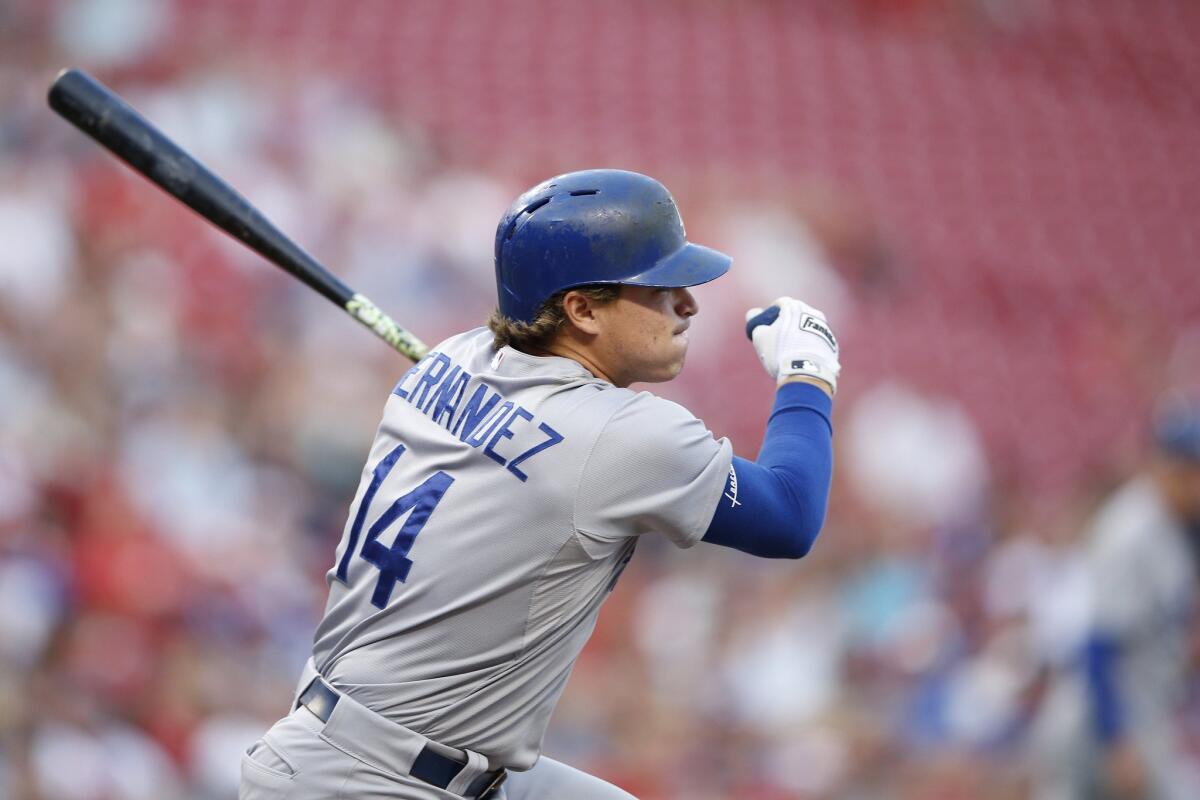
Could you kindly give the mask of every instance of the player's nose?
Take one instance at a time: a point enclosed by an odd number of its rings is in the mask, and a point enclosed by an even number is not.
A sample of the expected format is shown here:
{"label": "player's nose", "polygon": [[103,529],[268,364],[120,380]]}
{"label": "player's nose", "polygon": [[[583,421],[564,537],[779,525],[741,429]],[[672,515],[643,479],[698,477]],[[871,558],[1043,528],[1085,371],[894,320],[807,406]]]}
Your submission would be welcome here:
{"label": "player's nose", "polygon": [[692,293],[685,287],[680,287],[675,289],[675,312],[681,317],[685,318],[693,316],[697,314],[699,309],[698,303]]}

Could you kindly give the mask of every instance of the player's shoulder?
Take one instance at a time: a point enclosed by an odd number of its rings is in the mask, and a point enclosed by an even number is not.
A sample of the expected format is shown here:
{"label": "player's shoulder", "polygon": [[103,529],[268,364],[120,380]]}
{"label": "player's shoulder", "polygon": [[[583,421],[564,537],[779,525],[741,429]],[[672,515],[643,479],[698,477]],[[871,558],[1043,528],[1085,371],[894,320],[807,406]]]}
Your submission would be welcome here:
{"label": "player's shoulder", "polygon": [[654,448],[666,445],[678,446],[693,441],[713,438],[706,425],[683,405],[646,391],[638,391],[610,386],[590,402],[606,418],[601,430],[601,436],[625,438],[632,449]]}
{"label": "player's shoulder", "polygon": [[1184,533],[1169,511],[1160,493],[1151,480],[1144,476],[1136,478],[1117,489],[1097,511],[1090,533],[1085,563],[1091,574],[1094,588],[1092,597],[1093,613],[1099,625],[1132,634],[1136,629],[1151,623],[1165,609],[1188,600],[1195,577],[1191,555]]}
{"label": "player's shoulder", "polygon": [[453,358],[487,362],[494,352],[492,333],[485,327],[477,327],[453,335],[443,340],[431,348],[430,352],[443,354]]}
{"label": "player's shoulder", "polygon": [[1151,481],[1144,477],[1138,477],[1119,487],[1097,510],[1090,530],[1090,548],[1094,558],[1120,563],[1158,549],[1171,546],[1171,531],[1173,523],[1160,494]]}
{"label": "player's shoulder", "polygon": [[647,391],[637,391],[626,388],[610,387],[606,393],[606,399],[615,412],[625,419],[654,419],[677,422],[694,422],[699,421],[687,408],[678,403]]}

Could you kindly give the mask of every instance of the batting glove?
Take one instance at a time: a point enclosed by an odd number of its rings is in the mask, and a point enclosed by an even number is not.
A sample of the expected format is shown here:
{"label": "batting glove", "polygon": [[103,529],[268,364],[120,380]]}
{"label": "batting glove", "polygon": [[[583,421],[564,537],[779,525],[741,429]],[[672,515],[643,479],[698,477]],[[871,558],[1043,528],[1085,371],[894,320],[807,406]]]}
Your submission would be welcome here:
{"label": "batting glove", "polygon": [[764,368],[773,378],[780,379],[797,375],[804,375],[823,380],[835,393],[840,366],[837,341],[822,312],[794,298],[781,297],[765,309],[752,307],[746,314],[746,331]]}

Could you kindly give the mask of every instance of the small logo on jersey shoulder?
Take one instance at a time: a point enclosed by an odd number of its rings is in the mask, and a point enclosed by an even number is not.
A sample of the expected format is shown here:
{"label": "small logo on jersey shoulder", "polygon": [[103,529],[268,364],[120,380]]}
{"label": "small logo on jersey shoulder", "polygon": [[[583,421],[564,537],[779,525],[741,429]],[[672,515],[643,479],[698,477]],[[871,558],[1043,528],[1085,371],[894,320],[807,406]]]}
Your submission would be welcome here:
{"label": "small logo on jersey shoulder", "polygon": [[742,504],[737,501],[738,489],[738,484],[736,472],[732,465],[729,471],[729,477],[727,483],[727,489],[723,496],[731,500],[731,508]]}
{"label": "small logo on jersey shoulder", "polygon": [[498,369],[503,360],[504,354],[504,350],[499,350],[501,351],[497,351],[490,363],[490,369],[494,370]]}
{"label": "small logo on jersey shoulder", "polygon": [[832,332],[825,322],[816,316],[809,314],[804,314],[801,319],[800,326],[801,330],[817,335],[824,339],[836,354],[838,350],[838,344]]}

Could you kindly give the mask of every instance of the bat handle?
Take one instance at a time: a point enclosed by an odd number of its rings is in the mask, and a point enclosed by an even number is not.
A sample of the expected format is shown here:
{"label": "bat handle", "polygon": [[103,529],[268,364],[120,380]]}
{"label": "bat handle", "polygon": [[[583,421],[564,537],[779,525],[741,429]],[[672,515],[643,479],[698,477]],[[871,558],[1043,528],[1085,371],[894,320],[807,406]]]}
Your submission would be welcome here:
{"label": "bat handle", "polygon": [[754,329],[762,325],[770,325],[774,323],[778,317],[781,309],[777,306],[770,306],[748,320],[745,326],[745,331],[748,339],[753,339],[753,333]]}
{"label": "bat handle", "polygon": [[429,351],[428,346],[410,332],[400,326],[369,299],[356,292],[344,307],[349,314],[376,334],[395,349],[415,362],[424,357]]}

